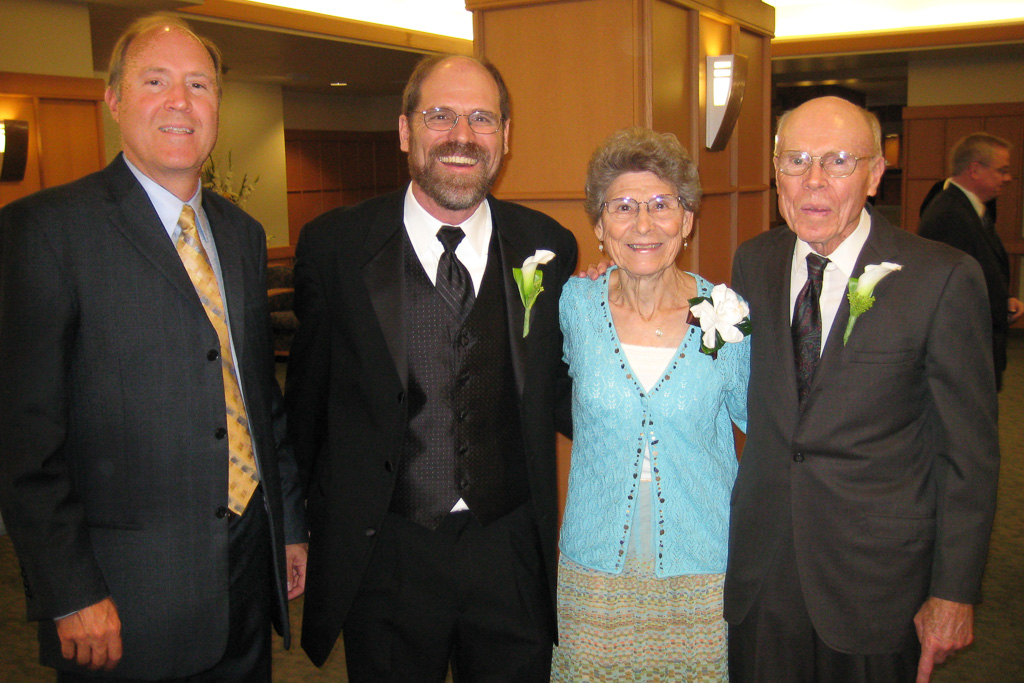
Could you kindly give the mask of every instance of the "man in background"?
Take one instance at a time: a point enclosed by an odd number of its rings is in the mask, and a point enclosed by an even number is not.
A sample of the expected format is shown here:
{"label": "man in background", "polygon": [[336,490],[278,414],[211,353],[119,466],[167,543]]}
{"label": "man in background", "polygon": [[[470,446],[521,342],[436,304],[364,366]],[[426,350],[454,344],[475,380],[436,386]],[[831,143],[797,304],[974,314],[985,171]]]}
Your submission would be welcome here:
{"label": "man in background", "polygon": [[123,152],[105,170],[9,204],[0,213],[0,448],[0,505],[22,568],[29,619],[39,621],[40,661],[58,669],[58,681],[94,680],[92,672],[127,680],[270,681],[270,621],[288,640],[287,599],[303,592],[306,551],[302,496],[293,457],[286,446],[281,401],[275,379],[265,284],[265,235],[260,225],[225,199],[200,189],[200,170],[216,142],[221,88],[220,53],[177,18],[155,15],[135,22],[115,45],[105,99],[121,133]]}
{"label": "man in background", "polygon": [[[732,498],[729,559],[725,588],[725,616],[730,625],[730,672],[732,682],[928,682],[935,664],[970,643],[994,511],[999,458],[996,424],[996,398],[984,280],[977,262],[958,251],[894,228],[865,205],[884,173],[879,124],[872,114],[842,99],[827,97],[809,101],[780,118],[774,158],[780,210],[790,229],[768,231],[740,246],[734,259],[733,287],[749,302],[753,324],[748,434]],[[853,314],[847,295],[849,281],[884,263],[893,270],[873,288],[874,304]]]}
{"label": "man in background", "polygon": [[995,221],[986,205],[994,202],[1012,178],[1010,170],[1010,144],[998,137],[979,132],[966,136],[958,142],[951,152],[951,177],[945,182],[945,189],[934,198],[923,212],[918,230],[921,236],[948,244],[974,257],[981,265],[988,291],[992,329],[992,350],[997,387],[1001,390],[1003,373],[1007,364],[1006,349],[1009,326],[1024,313],[1024,303],[1009,294],[1010,270],[1008,255],[995,228]]}
{"label": "man in background", "polygon": [[[498,70],[470,57],[439,55],[421,60],[406,86],[399,123],[401,148],[408,153],[412,181],[406,189],[323,215],[304,228],[297,247],[295,309],[300,324],[290,354],[286,394],[297,457],[309,478],[310,560],[301,643],[313,662],[322,665],[342,632],[351,682],[442,682],[450,665],[456,680],[547,682],[555,628],[554,593],[557,523],[555,406],[567,405],[568,389],[558,319],[560,288],[577,264],[574,236],[544,214],[496,199],[488,194],[500,170],[509,137],[509,97]],[[512,272],[543,249],[554,257],[542,267],[544,288],[530,310],[524,306]],[[558,427],[569,432],[567,414]]]}

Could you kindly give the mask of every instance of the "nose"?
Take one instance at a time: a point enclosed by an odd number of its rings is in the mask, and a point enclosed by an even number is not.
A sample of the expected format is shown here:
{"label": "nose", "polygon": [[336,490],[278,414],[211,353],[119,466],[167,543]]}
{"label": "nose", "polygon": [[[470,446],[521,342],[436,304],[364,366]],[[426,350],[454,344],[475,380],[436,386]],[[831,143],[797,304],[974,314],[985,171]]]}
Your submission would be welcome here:
{"label": "nose", "polygon": [[805,186],[812,189],[819,189],[827,185],[830,178],[820,163],[812,163],[809,169],[803,176]]}
{"label": "nose", "polygon": [[171,85],[167,92],[166,106],[171,109],[185,111],[191,110],[191,96],[188,85],[182,81]]}
{"label": "nose", "polygon": [[642,235],[650,232],[653,226],[653,222],[647,204],[640,204],[635,221],[635,228],[636,232]]}
{"label": "nose", "polygon": [[458,115],[454,126],[449,132],[449,137],[458,140],[467,140],[472,139],[476,136],[469,124],[469,119],[467,115]]}

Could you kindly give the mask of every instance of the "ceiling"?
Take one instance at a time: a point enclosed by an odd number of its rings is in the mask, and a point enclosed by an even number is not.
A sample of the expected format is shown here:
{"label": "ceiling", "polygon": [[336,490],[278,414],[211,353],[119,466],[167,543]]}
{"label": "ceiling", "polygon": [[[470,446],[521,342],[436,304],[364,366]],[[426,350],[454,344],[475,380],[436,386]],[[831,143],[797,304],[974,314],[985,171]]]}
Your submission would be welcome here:
{"label": "ceiling", "polygon": [[[227,79],[280,85],[284,90],[362,96],[399,95],[409,74],[423,52],[351,42],[321,34],[265,28],[256,25],[195,15],[186,17],[198,32],[212,39],[223,51]],[[914,62],[941,59],[980,59],[997,56],[1020,58],[1024,53],[1024,41],[1004,44],[970,45],[952,48],[862,52],[856,54],[806,55],[773,59],[772,71],[775,87],[837,86],[863,93],[869,106],[906,105],[908,65]],[[117,36],[134,18],[158,9],[176,9],[201,4],[201,0],[72,0],[88,3],[91,24],[94,64],[97,70],[104,71]],[[346,87],[331,87],[331,82],[347,82]]]}

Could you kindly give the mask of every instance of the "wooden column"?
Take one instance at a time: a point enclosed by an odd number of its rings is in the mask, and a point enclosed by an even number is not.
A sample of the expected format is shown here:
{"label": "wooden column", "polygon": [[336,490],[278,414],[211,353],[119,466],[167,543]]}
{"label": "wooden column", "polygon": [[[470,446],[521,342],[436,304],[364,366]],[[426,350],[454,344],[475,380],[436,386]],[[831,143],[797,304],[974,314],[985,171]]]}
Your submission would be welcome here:
{"label": "wooden column", "polygon": [[[497,66],[508,83],[512,102],[510,153],[495,195],[535,208],[556,218],[576,234],[582,265],[600,260],[596,239],[582,208],[586,167],[593,150],[611,132],[634,124],[675,134],[698,162],[704,196],[690,247],[679,256],[679,265],[717,282],[729,281],[733,253],[738,244],[768,228],[770,200],[770,42],[774,28],[774,8],[757,0],[723,0],[707,2],[684,0],[466,0],[466,7],[474,12],[474,50]],[[705,56],[740,53],[748,58],[746,97],[734,132],[724,151],[705,150]],[[567,439],[559,437],[559,491],[564,506],[570,447]]]}

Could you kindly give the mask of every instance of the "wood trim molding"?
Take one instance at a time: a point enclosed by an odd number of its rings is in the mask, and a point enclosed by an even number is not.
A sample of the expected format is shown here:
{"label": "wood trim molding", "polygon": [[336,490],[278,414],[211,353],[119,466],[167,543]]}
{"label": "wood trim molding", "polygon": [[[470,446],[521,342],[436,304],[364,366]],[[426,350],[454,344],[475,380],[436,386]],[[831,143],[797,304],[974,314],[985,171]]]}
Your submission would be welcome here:
{"label": "wood trim molding", "polygon": [[0,72],[0,93],[15,95],[24,95],[34,97],[97,101],[102,103],[106,85],[102,79],[5,72]]}
{"label": "wood trim molding", "polygon": [[1008,102],[1006,103],[978,104],[960,105],[941,105],[904,107],[902,111],[903,120],[913,119],[954,118],[967,116],[971,117],[984,116],[988,117],[995,116],[1007,116],[1024,115],[1024,102]]}
{"label": "wood trim molding", "polygon": [[1011,43],[1024,41],[1024,22],[1008,22],[981,26],[883,31],[851,35],[817,36],[802,38],[777,38],[772,41],[772,58],[835,54],[883,52],[950,47],[962,47],[973,45],[999,43]]}
{"label": "wood trim molding", "polygon": [[327,35],[353,42],[371,45],[380,45],[417,52],[451,53],[473,55],[472,41],[330,16],[307,11],[287,9],[241,0],[205,0],[202,5],[180,8],[181,12],[195,15],[260,25],[312,34]]}

